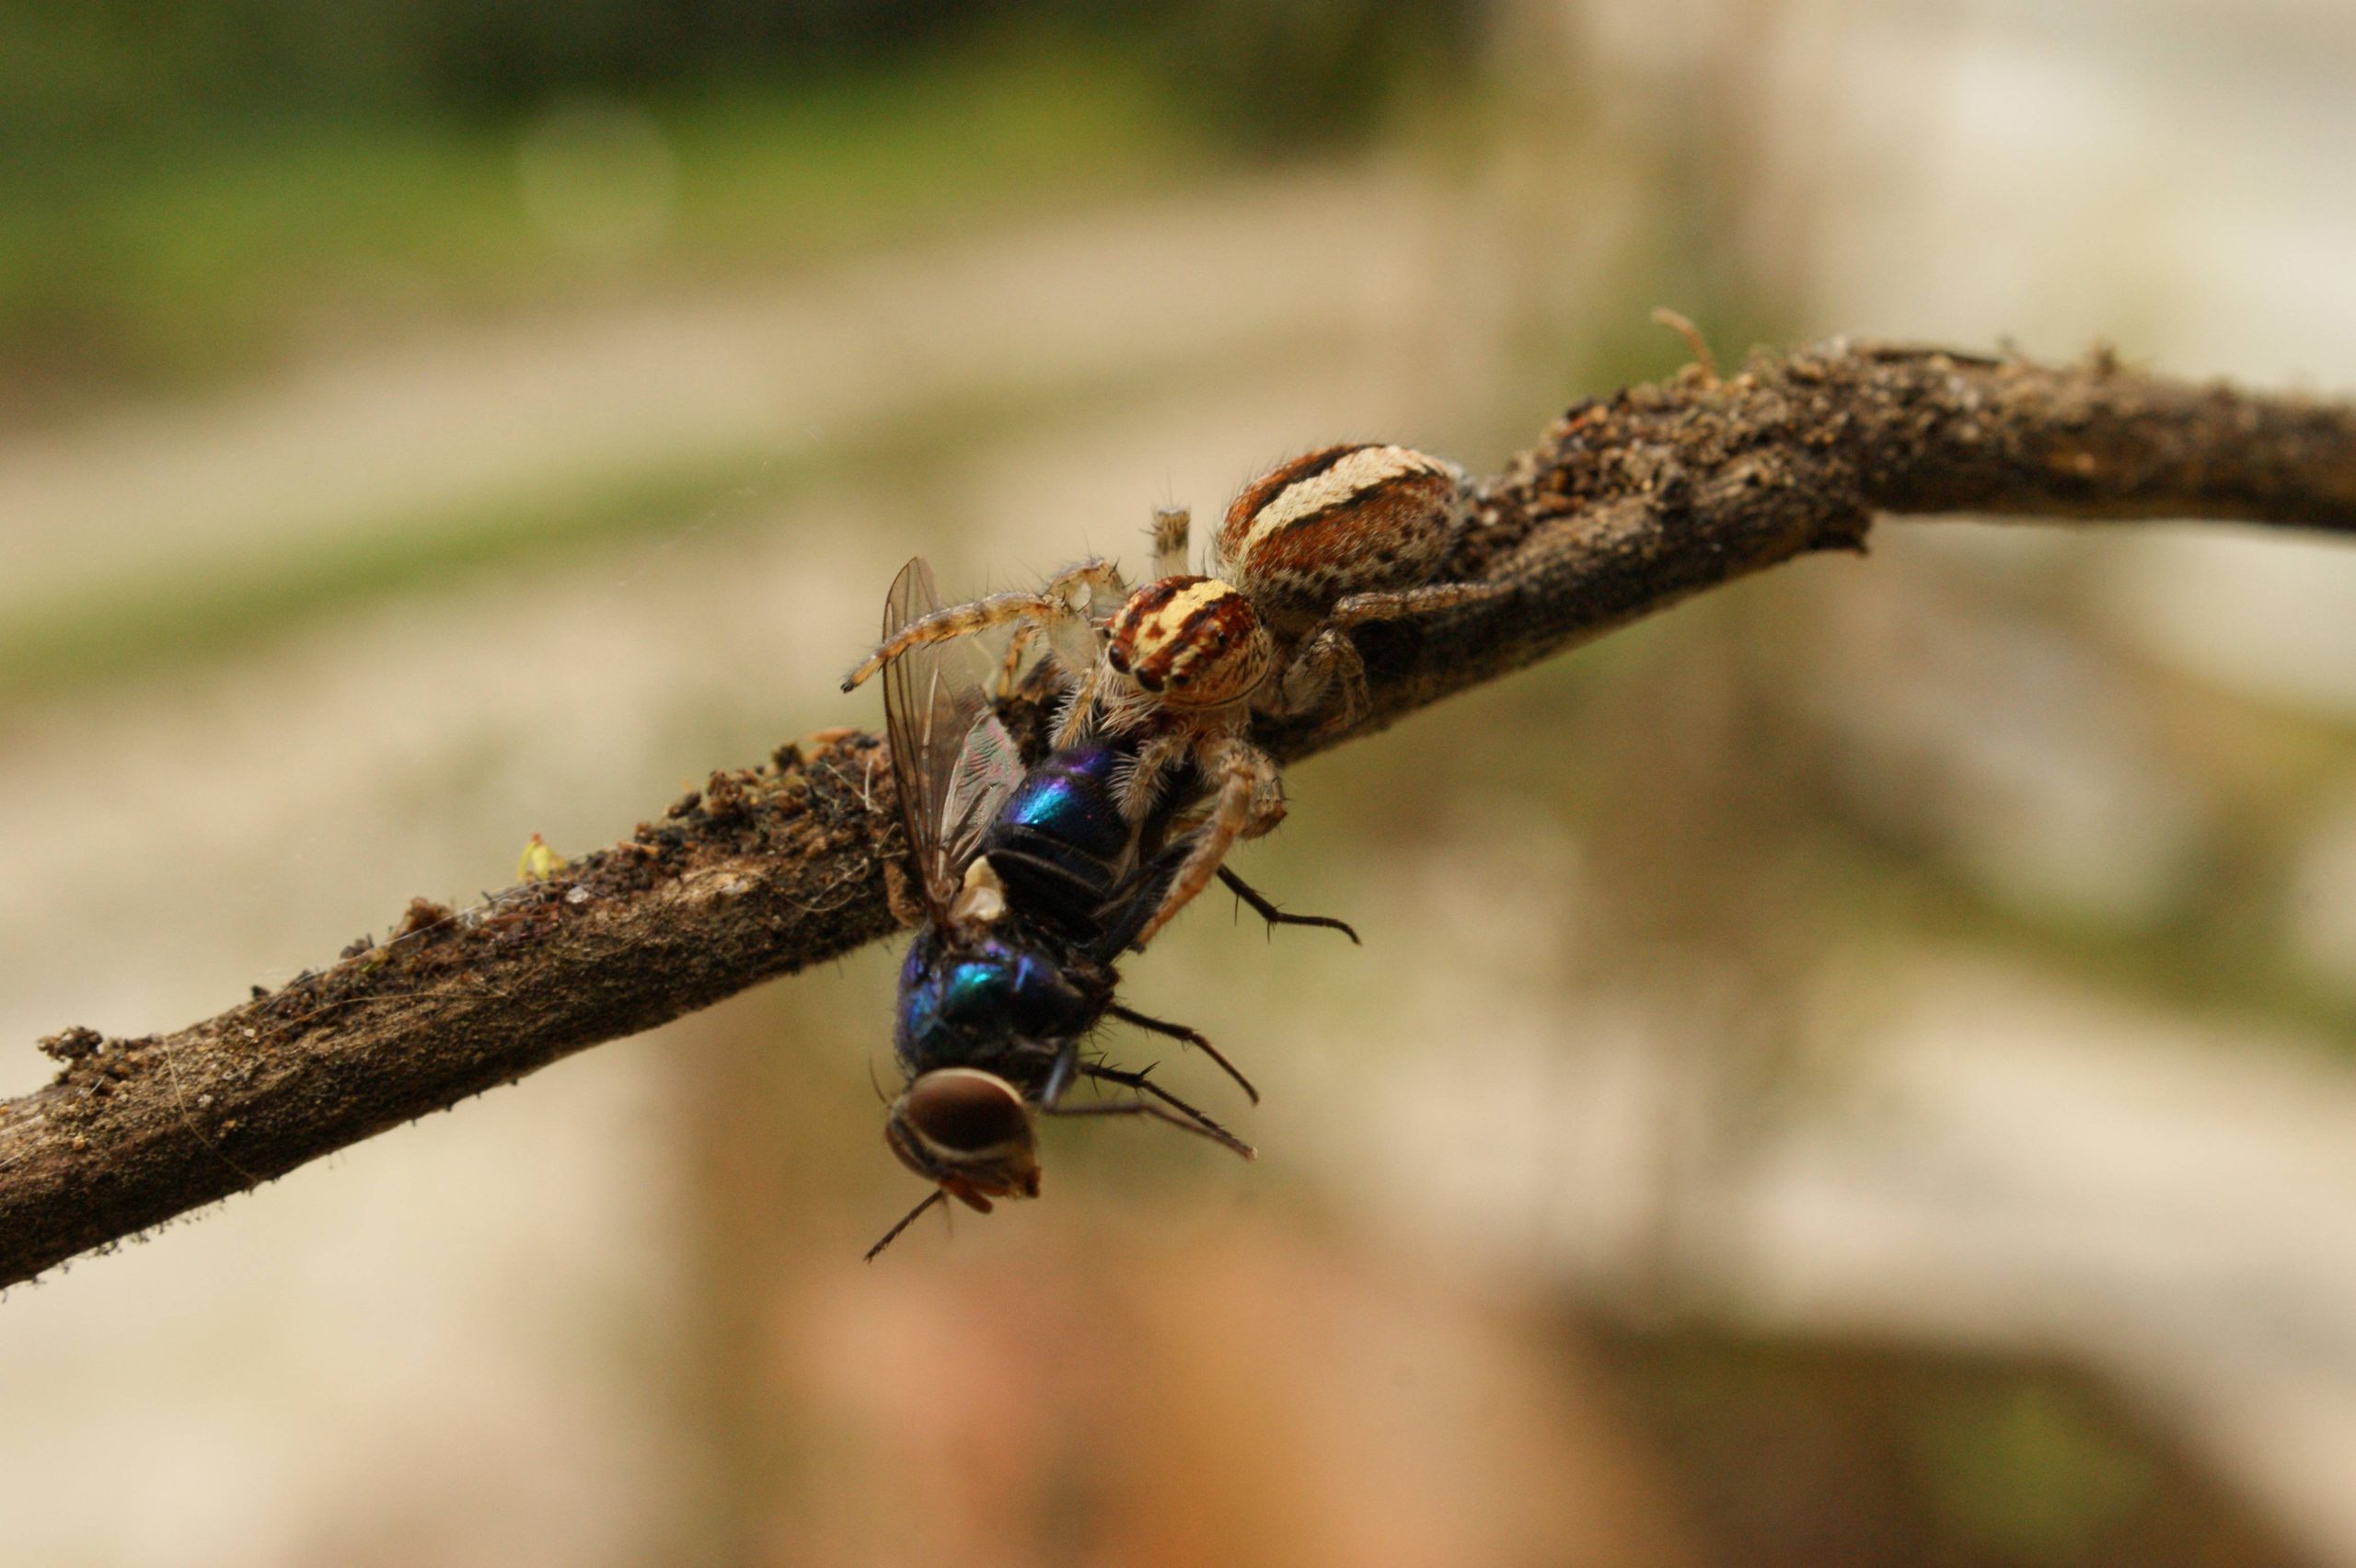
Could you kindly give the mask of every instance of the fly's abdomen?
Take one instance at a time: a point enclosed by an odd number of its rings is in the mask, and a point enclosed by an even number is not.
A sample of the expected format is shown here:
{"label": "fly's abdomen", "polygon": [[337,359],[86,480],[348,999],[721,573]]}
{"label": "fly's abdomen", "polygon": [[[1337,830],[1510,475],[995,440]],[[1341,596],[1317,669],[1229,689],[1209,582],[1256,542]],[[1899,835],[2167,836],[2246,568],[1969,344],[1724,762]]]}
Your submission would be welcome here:
{"label": "fly's abdomen", "polygon": [[1115,774],[1130,755],[1125,746],[1087,744],[1054,754],[1030,769],[984,836],[982,849],[1006,888],[1010,904],[1070,936],[1093,936],[1103,908],[1133,871],[1137,828],[1123,816],[1114,788]]}

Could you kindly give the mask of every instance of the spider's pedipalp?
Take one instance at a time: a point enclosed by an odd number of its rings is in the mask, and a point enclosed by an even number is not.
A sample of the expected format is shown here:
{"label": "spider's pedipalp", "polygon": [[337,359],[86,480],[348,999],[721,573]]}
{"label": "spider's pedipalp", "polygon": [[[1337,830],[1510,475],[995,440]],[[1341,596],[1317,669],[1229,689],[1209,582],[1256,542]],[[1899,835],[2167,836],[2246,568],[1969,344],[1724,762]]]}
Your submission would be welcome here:
{"label": "spider's pedipalp", "polygon": [[1138,748],[1133,764],[1119,778],[1121,810],[1131,821],[1142,821],[1149,814],[1160,797],[1167,776],[1184,763],[1193,742],[1185,733],[1167,732],[1151,737]]}

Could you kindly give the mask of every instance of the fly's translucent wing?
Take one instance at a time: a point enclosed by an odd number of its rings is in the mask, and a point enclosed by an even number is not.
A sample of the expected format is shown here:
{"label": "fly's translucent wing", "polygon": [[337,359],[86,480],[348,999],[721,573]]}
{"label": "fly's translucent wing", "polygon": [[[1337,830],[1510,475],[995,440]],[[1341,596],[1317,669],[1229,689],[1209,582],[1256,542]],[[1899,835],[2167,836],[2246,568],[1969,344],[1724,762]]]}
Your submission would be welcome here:
{"label": "fly's translucent wing", "polygon": [[[903,820],[918,866],[928,914],[944,918],[979,838],[1022,770],[1013,742],[990,708],[989,692],[998,666],[986,649],[970,637],[954,637],[915,646],[893,660],[883,672],[887,735]],[[903,568],[887,596],[883,626],[884,640],[940,608],[930,567],[918,557]]]}
{"label": "fly's translucent wing", "polygon": [[1068,684],[1086,677],[1096,664],[1103,650],[1099,632],[1125,603],[1130,593],[1113,563],[1093,557],[1082,565],[1100,568],[1079,583],[1076,608],[1083,619],[1059,617],[1050,629],[1049,638],[1057,660]]}
{"label": "fly's translucent wing", "polygon": [[992,709],[987,709],[968,732],[942,812],[941,842],[950,864],[961,872],[979,849],[982,836],[1026,773],[1017,743]]}

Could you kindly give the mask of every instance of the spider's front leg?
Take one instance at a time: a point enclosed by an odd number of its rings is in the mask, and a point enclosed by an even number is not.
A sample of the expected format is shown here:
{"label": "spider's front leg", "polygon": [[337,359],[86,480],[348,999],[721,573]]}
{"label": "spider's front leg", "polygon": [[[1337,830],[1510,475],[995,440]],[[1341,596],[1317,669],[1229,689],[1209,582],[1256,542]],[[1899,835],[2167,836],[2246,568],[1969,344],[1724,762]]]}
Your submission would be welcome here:
{"label": "spider's front leg", "polygon": [[1058,601],[1042,594],[1009,593],[936,611],[911,622],[884,642],[843,679],[842,689],[847,692],[855,689],[896,658],[918,647],[973,635],[1010,623],[1025,627],[1039,624],[1068,611]]}
{"label": "spider's front leg", "polygon": [[1196,752],[1197,767],[1217,783],[1217,795],[1210,815],[1195,832],[1195,841],[1154,913],[1140,928],[1132,945],[1142,948],[1188,903],[1207,887],[1216,877],[1229,851],[1240,839],[1261,836],[1279,824],[1286,813],[1281,779],[1269,755],[1238,734],[1202,737]]}
{"label": "spider's front leg", "polygon": [[851,691],[911,648],[979,633],[1008,624],[1043,628],[1061,659],[1068,648],[1087,647],[1091,664],[1097,633],[1086,611],[1072,603],[1080,589],[1119,594],[1121,581],[1116,568],[1107,561],[1092,559],[1057,574],[1038,592],[1010,592],[941,609],[909,623],[882,645],[843,680],[843,690]]}

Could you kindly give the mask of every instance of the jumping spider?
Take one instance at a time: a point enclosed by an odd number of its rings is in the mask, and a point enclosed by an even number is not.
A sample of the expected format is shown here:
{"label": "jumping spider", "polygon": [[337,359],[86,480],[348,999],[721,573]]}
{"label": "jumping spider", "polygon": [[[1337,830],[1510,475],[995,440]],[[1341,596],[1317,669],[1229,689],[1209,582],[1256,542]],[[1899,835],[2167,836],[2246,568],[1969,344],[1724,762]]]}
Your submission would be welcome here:
{"label": "jumping spider", "polygon": [[1212,880],[1234,843],[1270,832],[1286,815],[1282,784],[1273,759],[1248,737],[1252,713],[1308,713],[1338,686],[1343,724],[1366,709],[1365,670],[1348,630],[1360,623],[1427,614],[1503,592],[1496,583],[1427,582],[1462,529],[1472,494],[1455,465],[1399,445],[1358,444],[1329,446],[1290,460],[1248,485],[1232,502],[1211,544],[1208,576],[1187,572],[1191,513],[1182,507],[1156,512],[1153,525],[1155,579],[1131,592],[1112,562],[1093,558],[1057,574],[1037,593],[1006,593],[943,609],[903,628],[844,681],[850,690],[907,648],[1013,625],[1006,668],[1011,676],[1031,641],[1043,634],[1073,683],[1052,741],[1060,748],[1092,733],[1145,736],[1121,797],[1125,813],[1142,820],[1173,774],[1191,764],[1214,799],[1196,845],[1136,940],[1140,947]]}

